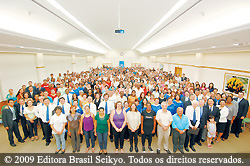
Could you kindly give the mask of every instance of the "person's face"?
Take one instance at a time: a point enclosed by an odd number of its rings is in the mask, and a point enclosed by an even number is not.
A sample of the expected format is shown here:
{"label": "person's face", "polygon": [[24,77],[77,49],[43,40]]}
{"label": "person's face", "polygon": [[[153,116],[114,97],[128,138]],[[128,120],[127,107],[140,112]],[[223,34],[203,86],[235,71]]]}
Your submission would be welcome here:
{"label": "person's face", "polygon": [[134,92],[133,90],[132,95],[135,96],[136,94],[135,90]]}
{"label": "person's face", "polygon": [[172,104],[172,99],[169,99],[168,102],[168,104]]}
{"label": "person's face", "polygon": [[45,99],[47,100],[44,100],[44,104],[47,106],[48,106],[50,102],[49,99]]}
{"label": "person's face", "polygon": [[13,93],[13,89],[9,89],[9,93],[12,94]]}
{"label": "person's face", "polygon": [[177,109],[177,115],[181,117],[183,113],[183,109]]}
{"label": "person's face", "polygon": [[14,105],[14,101],[9,101],[8,105],[11,107],[15,106]]}
{"label": "person's face", "polygon": [[208,104],[210,107],[213,106],[214,102],[212,99],[209,99],[208,102]]}
{"label": "person's face", "polygon": [[108,101],[109,97],[108,95],[105,95],[104,98],[105,101]]}
{"label": "person's face", "polygon": [[74,114],[75,114],[76,110],[76,108],[74,107],[71,108],[71,113]]}
{"label": "person's face", "polygon": [[193,104],[193,108],[196,108],[198,104],[197,102],[193,102],[192,106]]}
{"label": "person's face", "polygon": [[27,104],[30,108],[33,104],[32,101],[28,101]]}
{"label": "person's face", "polygon": [[229,96],[227,99],[227,103],[229,103],[229,105],[232,101],[232,100]]}
{"label": "person's face", "polygon": [[214,122],[214,118],[213,118],[209,120],[211,121],[209,122]]}
{"label": "person's face", "polygon": [[190,98],[191,101],[195,100],[195,96],[193,95],[191,95]]}
{"label": "person's face", "polygon": [[243,93],[239,93],[238,95],[240,99],[243,98],[244,94]]}
{"label": "person's face", "polygon": [[147,106],[146,106],[148,110],[151,110],[151,104],[147,104]]}
{"label": "person's face", "polygon": [[24,95],[24,98],[28,98],[28,94],[26,92]]}
{"label": "person's face", "polygon": [[22,105],[26,104],[25,103],[25,101],[23,100],[19,100],[19,104]]}
{"label": "person's face", "polygon": [[180,96],[177,95],[176,98],[176,100],[180,100]]}
{"label": "person's face", "polygon": [[117,108],[121,108],[120,109],[122,108],[122,104],[121,103],[117,103]]}
{"label": "person's face", "polygon": [[154,103],[156,104],[154,105],[158,105],[159,103],[159,99],[155,99]]}
{"label": "person's face", "polygon": [[91,103],[92,102],[92,98],[88,97],[87,101],[89,102],[87,103]]}
{"label": "person's face", "polygon": [[44,92],[44,96],[47,97],[48,96],[48,92]]}
{"label": "person's face", "polygon": [[203,107],[205,103],[204,100],[200,100],[199,102],[199,106],[202,107]]}
{"label": "person's face", "polygon": [[60,115],[62,111],[60,109],[56,109],[55,112],[58,116]]}
{"label": "person's face", "polygon": [[103,116],[105,114],[104,109],[100,109],[99,111],[99,115]]}
{"label": "person's face", "polygon": [[223,101],[221,101],[220,104],[223,108],[225,106],[225,102]]}
{"label": "person's face", "polygon": [[65,99],[60,99],[60,101],[59,102],[63,105],[65,103]]}
{"label": "person's face", "polygon": [[167,110],[167,104],[166,103],[162,103],[161,106],[163,110]]}
{"label": "person's face", "polygon": [[135,104],[132,104],[131,107],[132,110],[135,110],[136,106]]}

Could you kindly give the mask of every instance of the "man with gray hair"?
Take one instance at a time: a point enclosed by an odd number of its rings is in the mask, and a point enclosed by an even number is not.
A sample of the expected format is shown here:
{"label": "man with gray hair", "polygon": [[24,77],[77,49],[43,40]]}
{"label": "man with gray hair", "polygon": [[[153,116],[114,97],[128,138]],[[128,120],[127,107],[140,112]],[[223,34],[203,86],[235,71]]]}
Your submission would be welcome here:
{"label": "man with gray hair", "polygon": [[[187,106],[185,114],[188,118],[189,122],[189,130],[190,130],[186,135],[186,137],[184,147],[187,152],[189,152],[188,145],[189,144],[189,147],[195,152],[196,151],[194,147],[195,143],[195,135],[194,133],[190,133],[192,132],[190,131],[199,130],[198,127],[200,123],[200,110],[198,106],[198,101],[194,100],[193,99],[192,104],[193,105]],[[189,143],[189,139],[190,141],[190,145]]]}
{"label": "man with gray hair", "polygon": [[163,101],[161,105],[162,109],[158,110],[156,115],[156,119],[158,124],[157,130],[158,134],[158,145],[157,154],[159,154],[162,147],[162,141],[164,141],[164,150],[169,154],[171,154],[168,147],[168,142],[169,136],[171,131],[170,126],[171,125],[173,120],[171,112],[167,110],[167,103]]}

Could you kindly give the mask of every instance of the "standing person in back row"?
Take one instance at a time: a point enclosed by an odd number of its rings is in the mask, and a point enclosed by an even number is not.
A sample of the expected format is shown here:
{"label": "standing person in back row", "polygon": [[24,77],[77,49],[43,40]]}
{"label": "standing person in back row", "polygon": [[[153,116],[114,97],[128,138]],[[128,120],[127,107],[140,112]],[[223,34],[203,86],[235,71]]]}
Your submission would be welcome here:
{"label": "standing person in back row", "polygon": [[241,125],[243,120],[246,116],[249,108],[249,104],[248,100],[247,100],[243,98],[244,96],[244,92],[242,91],[243,92],[239,92],[238,97],[238,101],[237,99],[238,105],[238,111],[237,115],[234,120],[232,126],[232,131],[235,135],[238,139],[239,137],[239,135],[241,131]]}
{"label": "standing person in back row", "polygon": [[24,142],[25,142],[20,135],[20,133],[18,127],[18,116],[19,116],[14,106],[14,101],[13,99],[9,99],[8,102],[8,106],[5,107],[2,112],[2,118],[3,124],[6,130],[7,130],[8,136],[9,141],[11,146],[14,147],[16,146],[13,139],[13,133],[14,131],[15,135],[19,142],[23,143]]}

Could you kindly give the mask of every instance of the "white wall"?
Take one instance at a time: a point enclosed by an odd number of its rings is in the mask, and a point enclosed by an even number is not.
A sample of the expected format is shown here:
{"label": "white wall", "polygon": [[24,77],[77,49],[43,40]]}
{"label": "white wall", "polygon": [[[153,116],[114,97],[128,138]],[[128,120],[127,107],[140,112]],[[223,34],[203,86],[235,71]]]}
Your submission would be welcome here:
{"label": "white wall", "polygon": [[[36,71],[36,67],[35,54],[28,54],[0,53],[0,101],[4,101],[8,93],[8,89],[13,88],[15,95],[24,83],[27,86],[28,81],[31,80],[34,82],[38,82],[37,72]],[[70,55],[66,56],[66,55],[44,55],[45,75],[48,76],[52,73],[57,77],[59,72],[62,73],[66,72],[67,70],[72,71],[72,60]],[[86,63],[87,58],[83,56],[76,56],[76,72],[84,71],[89,69],[89,64]]]}
{"label": "white wall", "polygon": [[[239,70],[250,71],[250,64],[249,66],[250,58],[250,52],[237,52],[233,53],[220,53],[202,54],[200,58],[196,54],[188,55],[170,55],[168,59],[166,57],[165,62],[170,63],[186,64],[184,65],[164,64],[166,65],[165,69],[171,70],[173,74],[175,70],[175,67],[180,67],[182,68],[182,72],[186,74],[191,80],[193,83],[197,80],[200,82],[204,82],[208,85],[212,81],[221,93],[222,92],[224,79],[224,74],[227,73],[233,73],[243,75],[250,76],[250,74],[249,73],[239,72],[227,70],[212,69],[206,68],[199,68],[191,66],[185,66],[188,65],[192,65],[208,67],[214,67],[228,69]],[[163,59],[157,58],[156,61],[159,61]]]}

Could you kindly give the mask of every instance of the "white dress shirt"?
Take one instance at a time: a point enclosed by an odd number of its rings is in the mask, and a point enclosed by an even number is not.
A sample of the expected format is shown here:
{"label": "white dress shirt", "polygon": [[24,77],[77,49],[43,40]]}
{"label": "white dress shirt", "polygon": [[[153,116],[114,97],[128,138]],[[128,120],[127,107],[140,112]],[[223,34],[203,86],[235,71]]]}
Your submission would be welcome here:
{"label": "white dress shirt", "polygon": [[229,113],[229,109],[225,106],[220,110],[220,117],[219,122],[222,123],[226,123],[227,121],[227,117]]}
{"label": "white dress shirt", "polygon": [[66,116],[70,113],[70,109],[71,105],[65,101],[66,102],[62,105],[59,101],[59,107],[60,105],[63,109],[64,106],[64,112]]}
{"label": "white dress shirt", "polygon": [[[20,116],[21,116],[26,117],[22,115],[25,113],[24,112],[25,107],[26,109],[25,103],[24,105],[20,105],[20,114],[19,112]],[[23,108],[23,109],[22,110],[22,108]]]}
{"label": "white dress shirt", "polygon": [[141,125],[141,115],[139,111],[135,112],[129,111],[127,113],[127,122],[130,126],[131,129],[135,130],[140,123]]}
{"label": "white dress shirt", "polygon": [[[107,101],[107,106],[108,110],[107,111],[109,115],[113,109],[114,110],[115,109],[114,104],[112,101]],[[99,108],[102,107],[103,107],[105,111],[105,107],[106,101],[101,101],[101,104],[100,102]]]}
{"label": "white dress shirt", "polygon": [[[65,103],[68,103],[68,101],[67,94],[64,94],[63,96],[65,100]],[[68,94],[69,98],[69,103],[71,103],[72,101],[72,94],[70,93]]]}
{"label": "white dress shirt", "polygon": [[[185,114],[188,118],[189,122],[189,126],[191,127],[195,127],[191,124],[191,120],[193,120],[193,117],[194,109],[192,105],[188,106],[187,106]],[[196,112],[196,121],[195,126],[197,129],[200,123],[200,108],[198,107],[196,107],[195,112],[196,110],[195,114]]]}
{"label": "white dress shirt", "polygon": [[[93,103],[88,103],[86,104],[85,104],[83,108],[86,106],[87,105],[89,105],[90,109],[90,112],[94,114],[96,117],[96,113],[97,109],[96,111],[96,105]],[[83,110],[83,112],[85,112],[84,109]]]}
{"label": "white dress shirt", "polygon": [[170,111],[167,110],[167,112],[163,112],[163,111],[161,108],[159,111],[158,109],[156,116],[156,120],[160,122],[160,124],[161,122],[163,126],[161,127],[168,126],[173,120],[172,115]]}
{"label": "white dress shirt", "polygon": [[[42,122],[47,123],[49,122],[47,120],[46,122],[47,110],[47,106],[43,105],[44,106],[39,107],[39,112],[38,117],[40,117],[42,121]],[[52,112],[54,109],[56,105],[52,104],[49,104],[49,120],[52,116]]]}

